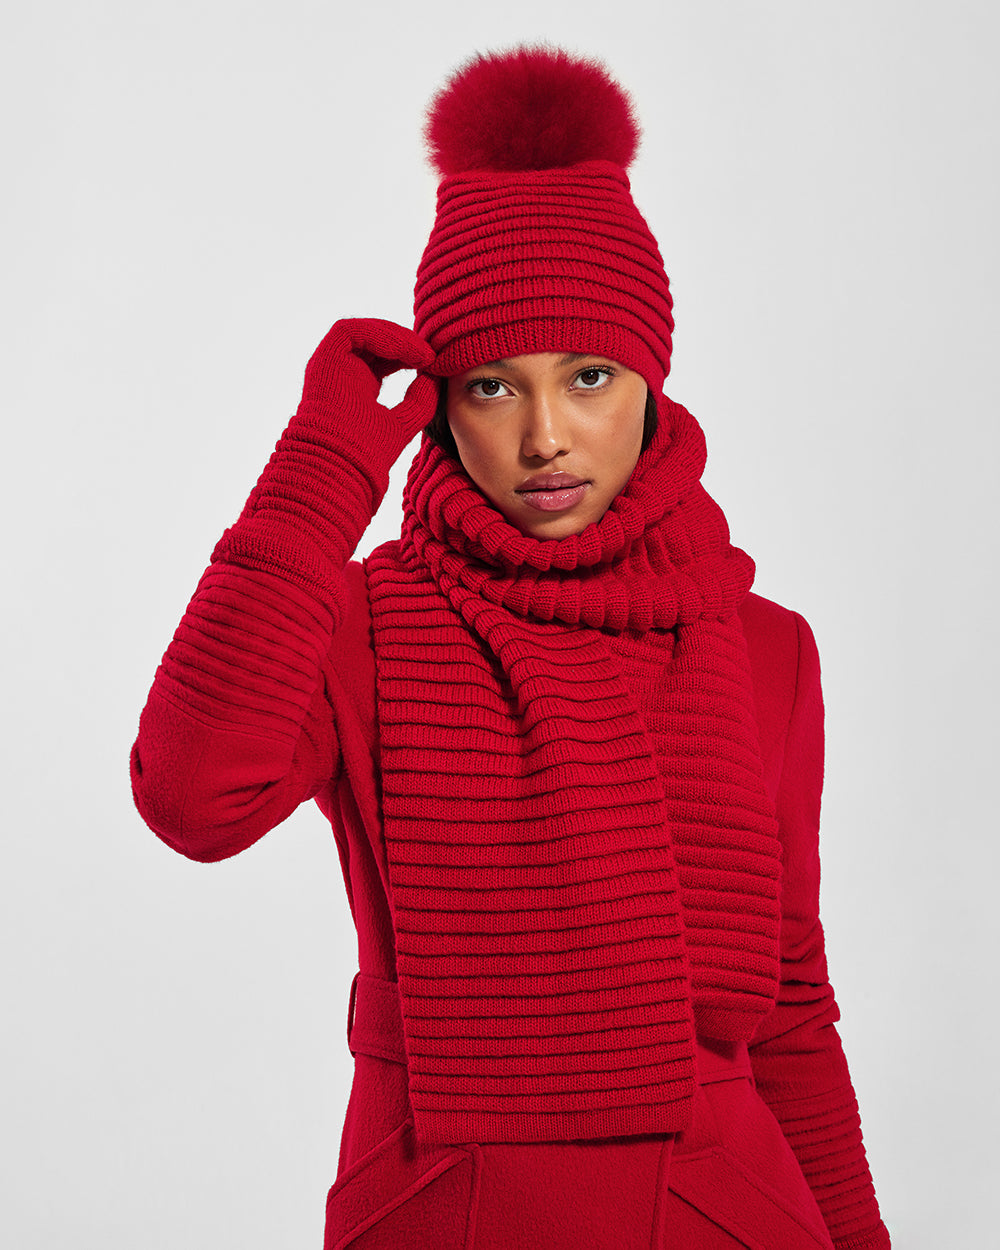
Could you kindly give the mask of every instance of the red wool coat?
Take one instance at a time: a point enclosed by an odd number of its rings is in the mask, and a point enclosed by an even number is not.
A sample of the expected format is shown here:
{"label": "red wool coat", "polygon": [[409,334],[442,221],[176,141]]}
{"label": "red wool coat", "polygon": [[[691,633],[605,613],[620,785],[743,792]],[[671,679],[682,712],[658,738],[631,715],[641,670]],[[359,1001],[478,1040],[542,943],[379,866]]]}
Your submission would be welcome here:
{"label": "red wool coat", "polygon": [[[699,1042],[694,1124],[682,1134],[587,1142],[563,1140],[556,1124],[552,1143],[517,1145],[476,1142],[431,1147],[414,1140],[395,981],[395,940],[380,805],[379,752],[370,610],[362,567],[348,564],[333,613],[305,590],[272,573],[215,563],[207,571],[155,678],[131,758],[135,803],[152,830],[192,860],[216,861],[243,850],[312,797],[333,823],[359,939],[360,967],[352,1037],[356,1074],[342,1144],[341,1171],[329,1201],[326,1246],[376,1247],[631,1247],[836,1246],[840,1250],[888,1248],[862,1146],[857,1105],[834,1022],[839,1016],[828,980],[818,910],[818,825],[822,772],[822,704],[816,648],[803,619],[755,595],[740,610],[752,667],[765,784],[776,806],[782,844],[781,985],[778,1002],[747,1047]],[[640,711],[653,692],[632,686]]]}

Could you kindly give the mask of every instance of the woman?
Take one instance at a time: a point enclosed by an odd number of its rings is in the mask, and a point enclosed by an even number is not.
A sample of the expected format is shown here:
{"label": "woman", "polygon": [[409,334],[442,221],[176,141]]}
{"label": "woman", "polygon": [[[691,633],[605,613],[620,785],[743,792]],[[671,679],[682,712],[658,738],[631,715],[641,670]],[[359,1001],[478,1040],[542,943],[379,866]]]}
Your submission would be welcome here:
{"label": "woman", "polygon": [[[750,594],[753,562],[730,544],[724,516],[700,485],[705,443],[693,417],[663,394],[673,326],[668,282],[655,240],[631,199],[626,173],[639,137],[628,99],[601,67],[552,51],[522,50],[472,61],[433,102],[427,133],[443,182],[415,293],[415,332],[378,320],[337,322],[308,363],[302,401],[236,524],[223,537],[156,675],[132,759],[136,802],[153,830],[188,857],[212,861],[241,851],[313,796],[334,825],[359,938],[360,966],[349,1014],[355,1078],[327,1220],[326,1247],[393,1247],[888,1247],[863,1152],[857,1108],[837,1034],[818,915],[817,825],[822,768],[822,709],[816,648],[802,618]],[[408,478],[402,534],[359,565],[349,559],[386,489],[389,466],[423,426],[428,431]],[[403,401],[391,410],[377,403],[381,378],[402,367],[419,370]]]}

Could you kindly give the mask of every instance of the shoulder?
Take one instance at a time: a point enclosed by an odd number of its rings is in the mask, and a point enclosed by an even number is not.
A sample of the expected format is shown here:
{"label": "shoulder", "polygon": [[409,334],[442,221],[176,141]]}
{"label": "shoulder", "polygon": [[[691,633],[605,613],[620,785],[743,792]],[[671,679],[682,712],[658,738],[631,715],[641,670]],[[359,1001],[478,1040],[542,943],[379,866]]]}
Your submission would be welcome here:
{"label": "shoulder", "polygon": [[374,734],[375,716],[375,662],[371,637],[371,617],[364,569],[360,563],[351,560],[342,572],[340,618],[333,635],[325,666],[328,695],[332,702],[338,721],[343,721],[345,713],[358,717],[368,736]]}
{"label": "shoulder", "polygon": [[798,622],[803,619],[797,612],[754,593],[749,593],[744,600],[739,613],[749,645],[753,645],[758,649],[776,648],[787,649],[790,645],[794,650],[798,644]]}
{"label": "shoulder", "polygon": [[759,669],[762,679],[787,677],[789,669],[793,677],[803,662],[808,662],[817,657],[815,641],[809,624],[799,613],[756,594],[749,593],[740,608],[740,616],[755,677]]}
{"label": "shoulder", "polygon": [[795,704],[808,692],[819,691],[819,659],[813,634],[806,620],[798,613],[755,594],[749,594],[739,610],[746,640],[763,749],[778,743],[787,729]]}
{"label": "shoulder", "polygon": [[371,651],[371,615],[365,573],[362,564],[356,561],[350,561],[343,570],[342,614],[335,636],[338,643],[338,650],[349,655]]}

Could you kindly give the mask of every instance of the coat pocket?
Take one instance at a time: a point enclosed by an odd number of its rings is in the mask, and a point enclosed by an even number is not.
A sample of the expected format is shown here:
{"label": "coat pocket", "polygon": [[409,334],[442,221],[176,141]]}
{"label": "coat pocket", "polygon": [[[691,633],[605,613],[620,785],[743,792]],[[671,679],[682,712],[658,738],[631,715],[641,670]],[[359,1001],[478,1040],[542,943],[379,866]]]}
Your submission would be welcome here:
{"label": "coat pocket", "polygon": [[412,1122],[408,1120],[338,1178],[327,1198],[324,1250],[419,1250],[430,1245],[445,1250],[471,1250],[474,1236],[480,1169],[479,1148],[423,1147],[416,1142]]}
{"label": "coat pocket", "polygon": [[[715,1241],[702,1236],[690,1241],[682,1234],[675,1240],[671,1239],[669,1204],[666,1244],[692,1250],[703,1245],[733,1245],[749,1250],[833,1250],[828,1234],[784,1202],[780,1191],[773,1189],[743,1166],[724,1149],[712,1148],[691,1153],[675,1155],[671,1165],[669,1188],[671,1198],[705,1217],[714,1228]],[[689,1213],[675,1206],[678,1230],[686,1226]]]}

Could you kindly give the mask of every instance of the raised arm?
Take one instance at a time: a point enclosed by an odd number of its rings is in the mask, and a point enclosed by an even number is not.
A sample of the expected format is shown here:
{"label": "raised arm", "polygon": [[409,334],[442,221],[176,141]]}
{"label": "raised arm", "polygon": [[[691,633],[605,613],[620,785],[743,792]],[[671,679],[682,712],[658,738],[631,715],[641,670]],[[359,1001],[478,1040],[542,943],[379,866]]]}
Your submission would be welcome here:
{"label": "raised arm", "polygon": [[390,410],[377,402],[382,378],[401,368],[425,368],[433,358],[432,350],[412,332],[380,320],[351,320],[336,322],[308,362],[301,402],[235,524],[222,537],[156,673],[130,759],[135,803],[149,826],[173,848],[196,860],[217,860],[238,853],[280,822],[335,775],[339,765],[338,729],[323,679],[324,663],[351,599],[343,570],[386,491],[390,467],[413,436],[433,415],[437,394],[436,381],[419,372],[400,404]]}

